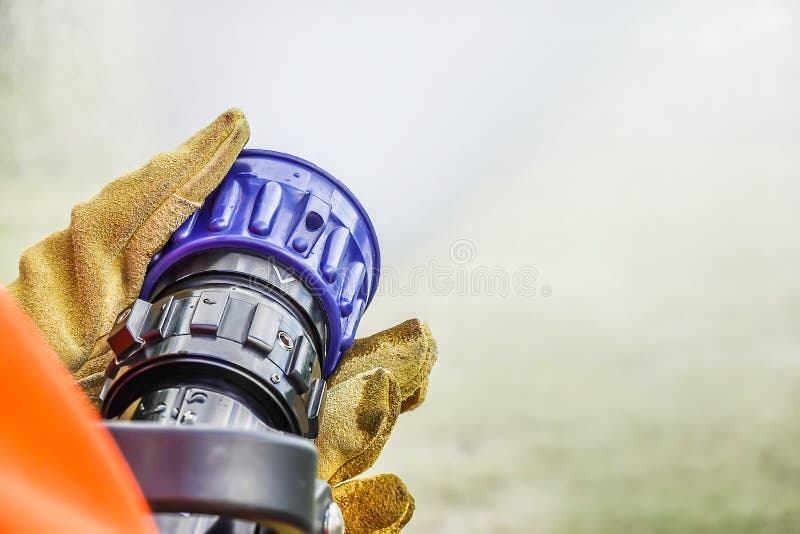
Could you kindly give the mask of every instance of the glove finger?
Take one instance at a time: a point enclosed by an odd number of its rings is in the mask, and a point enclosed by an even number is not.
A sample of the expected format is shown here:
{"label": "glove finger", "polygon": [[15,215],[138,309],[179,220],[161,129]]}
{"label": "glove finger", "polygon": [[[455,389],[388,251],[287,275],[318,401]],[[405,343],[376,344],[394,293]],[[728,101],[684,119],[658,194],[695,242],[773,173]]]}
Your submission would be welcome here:
{"label": "glove finger", "polygon": [[[106,258],[110,261],[118,255],[138,230],[167,202],[175,195],[185,198],[188,203],[200,203],[222,179],[249,136],[249,128],[242,112],[236,109],[225,112],[209,125],[195,134],[173,151],[158,154],[142,167],[109,183],[94,198],[75,206],[72,213],[71,230],[81,236],[88,254],[92,254],[95,258]],[[167,220],[171,226],[163,231],[166,238],[180,225],[181,221],[176,218]]]}
{"label": "glove finger", "polygon": [[[240,110],[231,110],[221,115],[210,125],[193,136],[175,151],[158,155],[142,168],[109,184],[93,199],[74,208],[71,233],[75,258],[75,286],[90,294],[83,295],[82,302],[92,302],[91,323],[95,330],[89,342],[95,341],[98,334],[108,330],[118,312],[138,294],[149,262],[170,236],[201,204],[204,197],[210,193],[224,177],[249,136],[249,126]],[[93,350],[90,358],[95,358],[97,350]]]}
{"label": "glove finger", "polygon": [[[331,388],[357,374],[379,366],[390,370],[396,382],[404,407],[403,411],[414,407],[420,403],[424,397],[424,389],[421,396],[417,394],[426,382],[437,355],[437,347],[428,327],[418,319],[410,319],[398,325],[369,337],[355,340],[352,346],[344,355],[336,371],[328,381]],[[418,401],[407,400],[417,395]]]}
{"label": "glove finger", "polygon": [[357,375],[329,389],[316,445],[319,452],[318,477],[332,484],[351,478],[369,468],[376,460],[388,438],[399,414],[401,402],[396,384],[390,371],[378,368]]}
{"label": "glove finger", "polygon": [[161,203],[133,234],[125,246],[122,259],[125,284],[129,290],[138,293],[149,261],[183,222],[202,205],[203,201],[222,181],[249,137],[249,125],[240,110],[230,110],[221,116],[213,123],[185,142],[175,152],[186,156],[189,165],[195,165],[194,171],[184,176],[177,185],[177,189]]}
{"label": "glove finger", "polygon": [[411,519],[415,506],[413,498],[400,478],[392,474],[381,474],[369,478],[352,480],[335,486],[332,490],[334,499],[343,512],[346,532],[350,534],[364,534],[371,533],[392,534],[400,532],[402,528]]}

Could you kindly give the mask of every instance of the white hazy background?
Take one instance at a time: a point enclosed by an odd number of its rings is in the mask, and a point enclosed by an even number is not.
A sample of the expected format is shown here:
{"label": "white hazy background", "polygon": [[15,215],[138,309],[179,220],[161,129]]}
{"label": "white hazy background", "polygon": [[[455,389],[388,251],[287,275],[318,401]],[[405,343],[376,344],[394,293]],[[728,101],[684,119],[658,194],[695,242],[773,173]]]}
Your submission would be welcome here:
{"label": "white hazy background", "polygon": [[[499,295],[484,288],[461,295],[422,285],[404,295],[380,294],[359,329],[364,336],[416,315],[430,323],[441,352],[425,405],[402,418],[374,472],[397,472],[418,499],[409,532],[669,533],[797,532],[800,528],[800,238],[800,6],[794,1],[429,3],[307,2],[117,2],[0,0],[0,283],[13,280],[22,250],[68,222],[71,205],[94,194],[104,183],[178,143],[230,106],[243,107],[253,129],[249,146],[283,150],[311,160],[346,182],[367,208],[380,235],[383,261],[404,279],[433,260],[469,277],[483,265],[511,273],[525,266],[537,268],[536,296]],[[466,264],[450,258],[454,241],[473,248]]]}

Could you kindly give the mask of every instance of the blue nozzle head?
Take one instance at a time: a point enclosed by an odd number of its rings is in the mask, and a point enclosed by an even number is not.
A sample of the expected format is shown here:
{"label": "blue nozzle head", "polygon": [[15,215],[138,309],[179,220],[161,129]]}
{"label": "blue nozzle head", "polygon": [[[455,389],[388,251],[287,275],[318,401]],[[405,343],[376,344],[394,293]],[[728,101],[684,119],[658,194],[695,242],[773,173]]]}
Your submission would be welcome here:
{"label": "blue nozzle head", "polygon": [[174,233],[166,245],[153,257],[139,298],[147,300],[159,279],[170,266],[187,257],[202,254],[205,250],[222,248],[244,251],[273,260],[295,272],[293,276],[280,278],[281,283],[303,283],[321,303],[327,317],[328,336],[322,371],[323,377],[328,378],[337,367],[342,353],[352,344],[359,321],[377,288],[380,266],[380,256],[376,234],[366,211],[350,191],[329,173],[298,157],[272,151],[248,149],[242,151],[223,181],[200,208]]}

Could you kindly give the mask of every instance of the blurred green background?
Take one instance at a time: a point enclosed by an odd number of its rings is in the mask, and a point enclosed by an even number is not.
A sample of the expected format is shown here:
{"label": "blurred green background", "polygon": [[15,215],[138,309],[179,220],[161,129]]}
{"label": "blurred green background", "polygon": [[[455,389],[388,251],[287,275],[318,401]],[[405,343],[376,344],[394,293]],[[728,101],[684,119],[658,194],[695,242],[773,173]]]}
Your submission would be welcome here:
{"label": "blurred green background", "polygon": [[0,282],[12,281],[23,248],[67,224],[71,206],[158,151],[169,149],[228,107],[241,106],[254,131],[249,146],[289,151],[313,161],[348,183],[374,217],[388,272],[359,332],[364,336],[415,315],[429,322],[441,347],[426,404],[401,420],[375,470],[400,473],[418,500],[409,532],[667,533],[787,533],[800,531],[800,278],[800,101],[800,10],[794,1],[591,2],[443,3],[116,2],[0,0]]}

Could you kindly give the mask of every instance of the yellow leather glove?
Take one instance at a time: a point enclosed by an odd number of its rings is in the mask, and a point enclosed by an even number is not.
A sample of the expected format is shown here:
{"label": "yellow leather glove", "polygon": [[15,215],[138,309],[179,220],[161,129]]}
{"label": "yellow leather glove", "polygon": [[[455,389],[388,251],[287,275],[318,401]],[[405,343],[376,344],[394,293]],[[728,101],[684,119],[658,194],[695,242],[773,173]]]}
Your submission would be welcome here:
{"label": "yellow leather glove", "polygon": [[436,345],[427,327],[416,318],[370,337],[356,340],[329,381],[327,399],[316,444],[320,455],[318,477],[328,481],[333,488],[334,499],[342,509],[347,534],[376,533],[397,533],[409,521],[414,509],[414,500],[401,480],[396,475],[384,474],[362,479],[349,480],[373,465],[387,440],[400,413],[416,408],[424,399],[432,366],[436,358]]}
{"label": "yellow leather glove", "polygon": [[[224,177],[249,137],[249,127],[241,110],[229,110],[171,152],[159,154],[141,168],[110,183],[92,199],[73,208],[70,226],[26,250],[20,260],[20,277],[7,288],[29,314],[70,371],[91,398],[99,391],[111,354],[105,338],[119,312],[138,296],[149,260]],[[428,329],[417,320],[410,320],[380,334],[356,341],[328,383],[328,394],[317,445],[320,454],[319,475],[333,486],[334,497],[343,511],[348,533],[398,532],[410,518],[415,504],[401,480],[392,474],[351,481],[347,480],[373,465],[401,412],[415,408],[424,399],[427,379],[437,351]]]}

